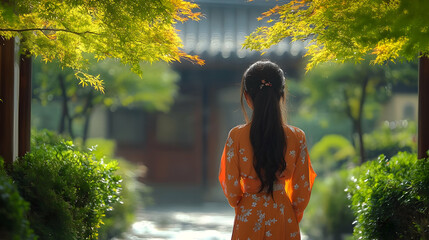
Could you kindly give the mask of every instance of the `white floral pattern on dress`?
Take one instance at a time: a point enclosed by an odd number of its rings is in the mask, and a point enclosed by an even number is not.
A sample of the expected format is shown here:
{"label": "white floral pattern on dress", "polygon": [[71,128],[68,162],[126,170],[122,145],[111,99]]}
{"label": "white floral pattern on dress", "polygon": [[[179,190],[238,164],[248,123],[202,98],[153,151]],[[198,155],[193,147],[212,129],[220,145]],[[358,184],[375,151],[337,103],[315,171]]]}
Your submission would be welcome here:
{"label": "white floral pattern on dress", "polygon": [[302,164],[306,164],[305,163],[307,152],[307,148],[306,143],[301,143],[300,148],[300,156]]}
{"label": "white floral pattern on dress", "polygon": [[254,232],[256,232],[260,230],[262,226],[262,223],[265,217],[265,213],[261,213],[263,212],[260,210],[258,210],[257,213],[258,219],[256,223],[255,224],[254,229],[253,227]]}
{"label": "white floral pattern on dress", "polygon": [[252,209],[245,209],[244,206],[242,206],[240,208],[241,210],[241,214],[237,216],[237,218],[239,221],[246,222],[248,221],[247,217],[251,215]]}
{"label": "white floral pattern on dress", "polygon": [[229,163],[230,162],[232,158],[233,156],[234,158],[234,150],[232,148],[228,151],[227,155],[227,159]]}
{"label": "white floral pattern on dress", "polygon": [[229,147],[231,147],[234,141],[233,141],[231,137],[230,136],[227,140],[227,144],[225,144]]}
{"label": "white floral pattern on dress", "polygon": [[279,205],[279,206],[281,214],[284,215],[284,207],[286,207],[282,204]]}
{"label": "white floral pattern on dress", "polygon": [[266,227],[267,226],[271,226],[272,223],[276,223],[278,221],[274,218],[273,218],[271,219],[270,219],[266,221],[265,222]]}

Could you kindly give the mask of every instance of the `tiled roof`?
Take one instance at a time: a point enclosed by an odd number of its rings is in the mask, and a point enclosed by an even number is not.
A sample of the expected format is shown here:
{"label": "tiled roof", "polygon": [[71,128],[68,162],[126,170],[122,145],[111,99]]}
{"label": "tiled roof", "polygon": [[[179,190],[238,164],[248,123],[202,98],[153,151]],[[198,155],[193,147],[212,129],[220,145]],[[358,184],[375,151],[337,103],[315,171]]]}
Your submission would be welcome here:
{"label": "tiled roof", "polygon": [[[263,21],[256,20],[261,14],[275,5],[276,1],[261,1],[247,2],[244,0],[200,0],[195,2],[200,5],[200,10],[204,16],[199,22],[189,21],[183,24],[179,23],[176,27],[180,30],[179,35],[182,39],[184,44],[184,50],[188,53],[208,57],[220,56],[224,58],[236,57],[241,58],[261,53],[242,49],[242,44],[247,36],[258,27],[264,25]],[[268,50],[267,55],[274,54],[280,56],[287,53],[293,56],[297,56],[303,54],[305,50],[303,45],[306,43],[298,42],[290,43],[290,39],[286,39]]]}

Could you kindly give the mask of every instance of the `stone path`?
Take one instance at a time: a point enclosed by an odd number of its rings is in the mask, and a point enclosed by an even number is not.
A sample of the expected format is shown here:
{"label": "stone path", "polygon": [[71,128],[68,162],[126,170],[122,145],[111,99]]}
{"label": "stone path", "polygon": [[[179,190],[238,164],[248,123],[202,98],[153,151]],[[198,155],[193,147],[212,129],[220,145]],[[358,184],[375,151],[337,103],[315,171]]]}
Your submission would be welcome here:
{"label": "stone path", "polygon": [[226,240],[231,238],[232,227],[234,216],[234,212],[232,208],[226,207],[222,204],[218,203],[205,203],[192,206],[168,206],[147,208],[139,215],[131,230],[120,240],[138,240],[142,239],[157,240],[165,239],[184,240]]}

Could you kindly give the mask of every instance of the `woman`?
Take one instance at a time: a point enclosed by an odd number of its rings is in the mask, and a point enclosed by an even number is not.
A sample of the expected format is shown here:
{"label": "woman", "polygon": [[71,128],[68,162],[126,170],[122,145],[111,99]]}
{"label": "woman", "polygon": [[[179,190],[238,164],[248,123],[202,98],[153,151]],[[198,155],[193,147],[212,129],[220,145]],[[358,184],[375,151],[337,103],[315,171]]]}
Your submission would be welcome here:
{"label": "woman", "polygon": [[[283,71],[275,64],[269,61],[258,61],[250,66],[243,75],[241,87],[241,103],[247,124],[235,127],[229,133],[222,156],[219,176],[219,180],[229,204],[235,208],[235,218],[232,236],[233,240],[282,239],[300,239],[299,223],[302,218],[304,210],[308,203],[313,183],[316,175],[312,168],[307,150],[304,132],[298,128],[286,125],[282,115],[281,107],[285,97],[285,81]],[[244,108],[243,98],[253,111],[250,123]]]}

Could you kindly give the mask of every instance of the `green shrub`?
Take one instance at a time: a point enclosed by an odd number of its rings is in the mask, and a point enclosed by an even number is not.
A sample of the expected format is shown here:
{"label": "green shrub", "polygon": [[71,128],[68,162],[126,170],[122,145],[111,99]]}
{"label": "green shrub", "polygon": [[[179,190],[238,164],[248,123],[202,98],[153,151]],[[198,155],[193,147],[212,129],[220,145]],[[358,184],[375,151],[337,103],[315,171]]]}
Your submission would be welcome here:
{"label": "green shrub", "polygon": [[305,211],[303,220],[300,224],[304,233],[312,239],[331,239],[335,240],[340,239],[347,235],[352,235],[353,231],[353,224],[354,218],[353,213],[349,207],[351,201],[347,198],[347,194],[344,190],[347,186],[348,179],[350,179],[352,171],[348,170],[341,170],[330,174],[330,175],[319,179],[315,182],[309,204]]}
{"label": "green shrub", "polygon": [[123,179],[122,185],[123,189],[121,195],[122,203],[117,203],[113,206],[113,210],[106,213],[106,216],[102,220],[104,224],[101,227],[99,231],[99,240],[105,240],[120,236],[122,233],[127,231],[135,221],[137,209],[143,205],[141,201],[140,194],[145,186],[137,181],[137,177],[136,166],[124,160],[118,159],[118,161],[120,168],[118,173]]}
{"label": "green shrub", "polygon": [[138,207],[142,207],[145,199],[141,197],[147,187],[138,181],[138,177],[142,175],[141,168],[134,164],[123,159],[115,159],[114,154],[116,146],[114,140],[100,139],[88,139],[86,144],[92,149],[92,153],[99,158],[103,158],[106,163],[114,160],[118,162],[120,169],[116,172],[123,178],[122,187],[121,198],[123,202],[122,203],[118,202],[113,206],[113,210],[106,213],[106,215],[102,220],[104,223],[99,230],[99,240],[111,239],[118,236],[129,229],[131,225],[135,222],[135,215]]}
{"label": "green shrub", "polygon": [[332,173],[338,170],[347,168],[354,162],[356,154],[355,150],[353,146],[348,139],[340,135],[332,134],[329,135],[325,135],[319,142],[315,143],[311,149],[310,155],[312,158],[312,162],[314,169],[317,169],[317,173],[319,177],[323,177]]}
{"label": "green shrub", "polygon": [[356,225],[354,229],[354,235],[356,239],[428,239],[429,233],[429,163],[427,159],[418,160],[416,155],[402,152],[393,157],[389,160],[382,155],[376,160],[368,162],[360,167],[356,177],[352,178],[348,191],[351,195],[352,205],[352,209],[356,218]]}
{"label": "green shrub", "polygon": [[121,189],[119,176],[115,175],[117,168],[117,162],[104,163],[90,152],[86,153],[77,149],[70,141],[59,140],[57,136],[45,131],[39,134],[33,133],[31,152],[14,162],[13,169],[11,176],[16,183],[23,198],[30,203],[31,207],[28,216],[31,226],[39,237],[44,240],[97,239],[98,235],[97,231],[101,224],[101,220],[106,211],[112,210],[112,205],[119,201],[119,194]]}
{"label": "green shrub", "polygon": [[32,230],[29,226],[29,222],[26,218],[26,214],[29,208],[29,204],[20,196],[18,191],[15,185],[13,184],[11,179],[7,176],[5,171],[3,167],[3,161],[0,157],[0,233],[1,239],[8,240],[31,240],[36,238]]}

